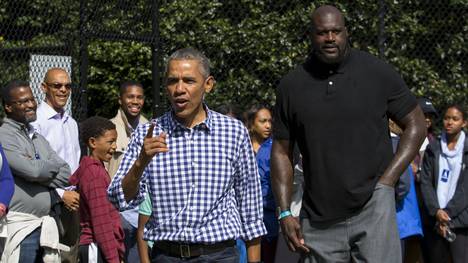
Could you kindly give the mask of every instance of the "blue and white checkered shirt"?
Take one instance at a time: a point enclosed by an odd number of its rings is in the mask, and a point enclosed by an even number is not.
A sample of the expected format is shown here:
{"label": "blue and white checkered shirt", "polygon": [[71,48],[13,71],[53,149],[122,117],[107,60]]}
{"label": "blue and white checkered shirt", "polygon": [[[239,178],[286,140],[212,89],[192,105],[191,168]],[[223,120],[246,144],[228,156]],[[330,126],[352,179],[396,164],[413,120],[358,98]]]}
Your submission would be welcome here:
{"label": "blue and white checkered shirt", "polygon": [[123,178],[138,157],[145,136],[150,125],[149,123],[139,126],[134,133],[117,173],[108,189],[108,194],[110,201],[121,210],[128,209],[142,203],[147,190],[151,197],[153,213],[146,227],[144,238],[153,241],[165,240],[192,243],[212,243],[239,238],[248,240],[267,234],[262,219],[263,215],[260,182],[257,166],[247,130],[240,121],[212,111],[205,107],[208,113],[205,121],[190,129],[178,123],[170,112],[155,120],[156,124],[153,135],[156,136],[163,131],[167,134],[166,141],[170,152],[156,154],[144,171],[137,196],[129,202],[125,201],[121,183]]}

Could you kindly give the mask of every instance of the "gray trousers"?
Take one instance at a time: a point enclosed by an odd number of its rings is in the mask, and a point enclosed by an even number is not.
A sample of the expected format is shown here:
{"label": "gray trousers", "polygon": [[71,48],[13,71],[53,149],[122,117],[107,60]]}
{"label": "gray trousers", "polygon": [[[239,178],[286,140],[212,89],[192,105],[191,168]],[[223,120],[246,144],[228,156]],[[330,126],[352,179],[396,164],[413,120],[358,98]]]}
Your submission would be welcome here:
{"label": "gray trousers", "polygon": [[311,263],[314,262],[342,262],[346,263],[351,262],[361,262],[398,263],[402,261],[400,242],[396,221],[395,198],[394,188],[381,184],[377,184],[373,194],[360,213],[342,221],[331,223],[319,223],[311,222],[307,219],[301,219],[302,230],[305,242],[311,249],[310,253],[302,256],[301,262]]}

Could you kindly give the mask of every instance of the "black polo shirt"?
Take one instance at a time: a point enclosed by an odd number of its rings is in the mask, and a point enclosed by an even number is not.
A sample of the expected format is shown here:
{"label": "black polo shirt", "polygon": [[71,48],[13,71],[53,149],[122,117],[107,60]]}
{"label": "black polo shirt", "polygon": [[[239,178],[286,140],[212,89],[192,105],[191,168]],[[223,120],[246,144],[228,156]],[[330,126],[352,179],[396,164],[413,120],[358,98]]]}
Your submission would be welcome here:
{"label": "black polo shirt", "polygon": [[417,106],[416,100],[400,76],[390,65],[367,53],[352,49],[340,66],[334,67],[321,63],[313,56],[285,76],[280,82],[276,96],[275,116],[273,128],[274,138],[290,140],[291,143],[297,142],[303,157],[303,163],[305,183],[302,214],[314,221],[340,220],[357,213],[370,198],[377,181],[389,164],[393,156],[391,141],[388,128],[388,118],[401,119]]}

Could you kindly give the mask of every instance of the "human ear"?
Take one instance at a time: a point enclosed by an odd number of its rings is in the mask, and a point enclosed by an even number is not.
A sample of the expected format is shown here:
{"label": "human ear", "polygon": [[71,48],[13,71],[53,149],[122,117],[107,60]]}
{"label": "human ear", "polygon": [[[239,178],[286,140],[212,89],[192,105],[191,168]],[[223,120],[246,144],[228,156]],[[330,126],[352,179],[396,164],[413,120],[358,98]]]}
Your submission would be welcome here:
{"label": "human ear", "polygon": [[205,81],[204,85],[205,87],[205,92],[208,93],[213,89],[216,82],[213,76],[209,76]]}
{"label": "human ear", "polygon": [[91,150],[94,150],[96,147],[96,138],[92,137],[91,136],[88,140],[88,145]]}

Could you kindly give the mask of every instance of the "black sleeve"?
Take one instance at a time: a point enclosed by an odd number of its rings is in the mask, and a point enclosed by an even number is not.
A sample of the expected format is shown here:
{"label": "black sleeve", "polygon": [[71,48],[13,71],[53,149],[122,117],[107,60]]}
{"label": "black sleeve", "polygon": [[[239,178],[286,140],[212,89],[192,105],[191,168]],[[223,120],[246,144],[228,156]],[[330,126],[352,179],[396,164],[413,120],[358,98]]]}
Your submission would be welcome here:
{"label": "black sleeve", "polygon": [[276,91],[276,103],[274,109],[273,135],[274,139],[285,140],[291,140],[290,127],[289,101],[288,94],[288,89],[286,83],[287,82],[284,78],[280,83]]}
{"label": "black sleeve", "polygon": [[387,104],[388,104],[387,112],[390,117],[395,120],[399,120],[403,118],[414,109],[417,105],[417,101],[415,97],[409,89],[404,81],[398,72],[393,68],[389,64],[386,68],[385,81],[384,85],[388,85],[389,93]]}
{"label": "black sleeve", "polygon": [[434,163],[436,160],[435,155],[433,149],[434,145],[430,144],[427,148],[424,155],[422,167],[420,177],[421,183],[421,189],[423,200],[428,212],[430,216],[434,216],[439,208],[440,210],[440,205],[439,205],[434,182],[435,175],[434,174]]}

